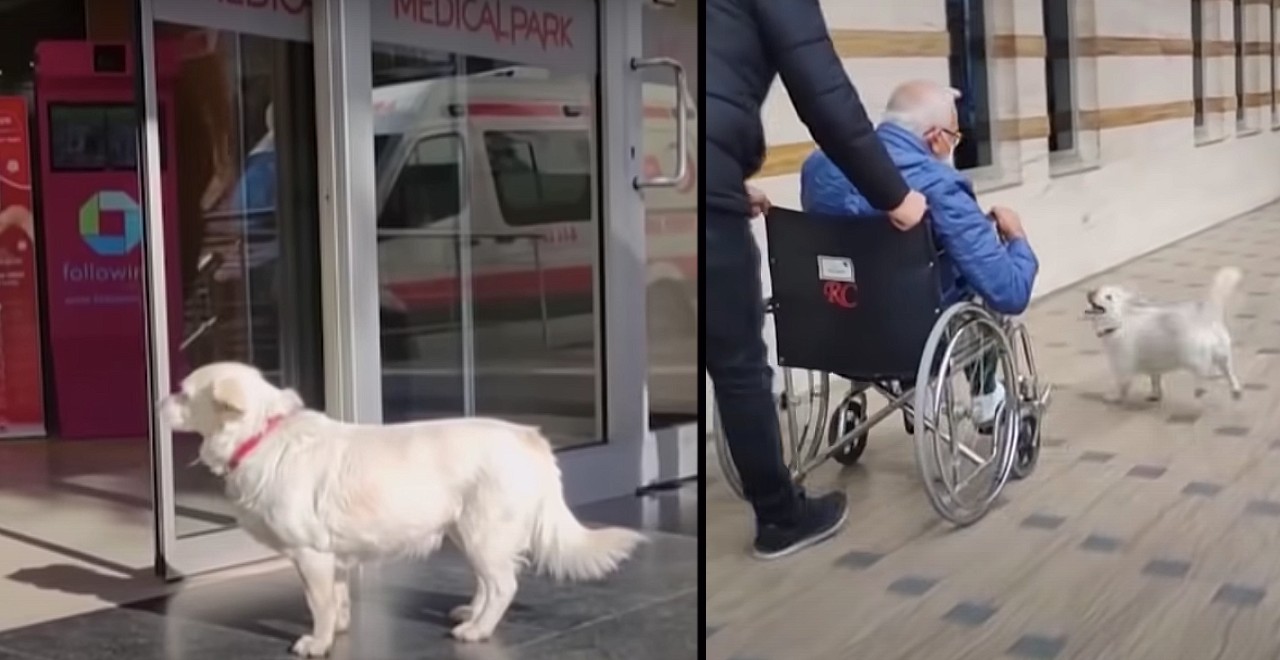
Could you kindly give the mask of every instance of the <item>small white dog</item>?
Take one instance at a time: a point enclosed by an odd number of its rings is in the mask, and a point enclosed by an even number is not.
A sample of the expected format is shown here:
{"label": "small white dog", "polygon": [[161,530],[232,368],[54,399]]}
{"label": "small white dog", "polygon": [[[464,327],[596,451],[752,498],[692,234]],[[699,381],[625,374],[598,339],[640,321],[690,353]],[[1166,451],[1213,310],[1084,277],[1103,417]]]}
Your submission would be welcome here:
{"label": "small white dog", "polygon": [[454,608],[452,636],[465,642],[488,639],[516,595],[518,570],[526,563],[559,579],[598,579],[613,571],[645,537],[623,528],[588,529],[579,523],[565,503],[556,458],[549,443],[536,429],[495,420],[459,419],[386,426],[365,426],[342,423],[306,409],[295,391],[276,389],[254,367],[222,362],[199,368],[182,382],[181,390],[161,402],[171,427],[203,436],[198,460],[225,480],[226,493],[238,509],[240,523],[254,538],[292,559],[302,577],[314,630],[294,643],[293,653],[309,658],[328,654],[336,633],[344,632],[350,624],[349,572],[363,560],[403,557],[426,558],[447,536],[467,557],[479,585],[470,605]]}
{"label": "small white dog", "polygon": [[1104,286],[1086,294],[1089,306],[1086,312],[1105,348],[1117,383],[1119,400],[1123,402],[1127,397],[1132,379],[1138,375],[1148,375],[1152,389],[1150,400],[1157,401],[1163,397],[1161,378],[1163,374],[1184,369],[1194,374],[1197,379],[1195,393],[1197,398],[1205,395],[1205,381],[1220,376],[1228,379],[1234,399],[1241,397],[1241,386],[1233,368],[1231,338],[1225,323],[1225,308],[1242,277],[1240,269],[1229,267],[1219,270],[1214,277],[1207,298],[1203,301],[1166,304],[1159,304],[1143,300],[1120,286]]}

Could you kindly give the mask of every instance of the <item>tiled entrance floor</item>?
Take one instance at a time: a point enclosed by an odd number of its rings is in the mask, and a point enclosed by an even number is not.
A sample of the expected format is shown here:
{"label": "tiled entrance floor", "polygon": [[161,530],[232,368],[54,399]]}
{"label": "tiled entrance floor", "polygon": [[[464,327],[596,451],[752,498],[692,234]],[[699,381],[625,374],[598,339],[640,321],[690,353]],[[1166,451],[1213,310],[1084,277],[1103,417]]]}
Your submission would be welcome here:
{"label": "tiled entrance floor", "polygon": [[[851,521],[835,539],[789,559],[764,564],[746,556],[751,524],[746,507],[732,497],[712,466],[707,493],[707,658],[769,659],[984,660],[1007,658],[1106,660],[1249,660],[1280,657],[1280,296],[1280,206],[1271,205],[1040,301],[1027,316],[1042,373],[1058,388],[1048,422],[1041,466],[1028,482],[1010,484],[998,509],[972,528],[957,531],[937,519],[917,482],[910,441],[893,420],[876,428],[860,466],[844,470],[832,462],[810,478],[811,490],[843,489],[851,495]],[[1104,281],[1125,281],[1156,300],[1194,299],[1203,295],[1215,270],[1222,265],[1238,265],[1247,273],[1230,311],[1238,371],[1247,385],[1244,400],[1234,402],[1221,381],[1198,401],[1186,376],[1166,379],[1164,402],[1146,403],[1144,384],[1135,384],[1137,402],[1121,407],[1108,402],[1113,387],[1098,342],[1083,319],[1084,291]]]}
{"label": "tiled entrance floor", "polygon": [[[468,599],[475,582],[464,560],[447,547],[425,562],[366,567],[354,587],[353,631],[338,641],[331,656],[334,660],[419,660],[445,658],[484,660],[549,660],[553,658],[610,658],[680,660],[697,658],[696,625],[700,595],[697,573],[697,488],[690,486],[641,498],[628,498],[583,506],[576,511],[584,519],[647,529],[652,542],[643,545],[619,573],[599,583],[559,585],[538,577],[524,577],[513,605],[493,641],[472,645],[453,643],[448,637],[447,611]],[[307,631],[310,622],[298,576],[288,568],[173,590],[169,595],[0,633],[0,660],[287,660],[293,639]],[[65,566],[34,581],[42,591],[103,591],[99,598],[114,598],[109,583],[75,578],[80,574]],[[28,607],[6,601],[0,607]]]}

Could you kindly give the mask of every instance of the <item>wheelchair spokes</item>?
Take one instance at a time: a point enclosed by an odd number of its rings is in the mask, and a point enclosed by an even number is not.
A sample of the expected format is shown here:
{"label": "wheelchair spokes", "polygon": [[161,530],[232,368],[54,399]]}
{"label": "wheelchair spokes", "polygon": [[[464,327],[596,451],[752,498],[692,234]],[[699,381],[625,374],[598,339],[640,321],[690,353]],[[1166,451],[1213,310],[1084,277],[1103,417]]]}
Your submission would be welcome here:
{"label": "wheelchair spokes", "polygon": [[[1016,429],[1013,421],[1018,409],[1017,377],[1008,343],[1000,325],[989,315],[976,308],[960,306],[943,315],[931,336],[923,355],[938,358],[923,360],[916,383],[927,383],[917,389],[915,436],[918,468],[931,503],[942,517],[962,526],[981,519],[1007,480],[1012,461]],[[1002,386],[1004,390],[1004,400],[992,399]]]}

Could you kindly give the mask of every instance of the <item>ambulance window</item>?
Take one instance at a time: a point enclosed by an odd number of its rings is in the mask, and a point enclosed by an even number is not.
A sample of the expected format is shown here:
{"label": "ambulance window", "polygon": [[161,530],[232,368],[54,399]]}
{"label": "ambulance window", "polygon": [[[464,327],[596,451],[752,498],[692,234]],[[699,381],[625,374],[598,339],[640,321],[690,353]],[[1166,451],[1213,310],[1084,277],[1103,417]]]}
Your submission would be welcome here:
{"label": "ambulance window", "polygon": [[379,228],[398,229],[423,227],[458,214],[461,206],[460,186],[462,141],[455,133],[425,138],[417,143],[405,163],[379,217]]}
{"label": "ambulance window", "polygon": [[506,223],[512,226],[526,226],[566,222],[583,222],[592,220],[592,160],[589,132],[574,130],[554,131],[492,131],[485,134],[486,147],[498,201]]}

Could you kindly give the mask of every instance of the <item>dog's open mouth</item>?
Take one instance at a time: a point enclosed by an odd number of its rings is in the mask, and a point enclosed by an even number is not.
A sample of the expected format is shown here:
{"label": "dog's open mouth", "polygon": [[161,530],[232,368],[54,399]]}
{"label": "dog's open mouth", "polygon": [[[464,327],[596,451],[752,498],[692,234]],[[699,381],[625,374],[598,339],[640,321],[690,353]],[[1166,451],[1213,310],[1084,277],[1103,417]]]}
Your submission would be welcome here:
{"label": "dog's open mouth", "polygon": [[1089,307],[1085,310],[1085,314],[1090,315],[1101,315],[1106,313],[1108,311],[1103,307],[1090,301]]}

